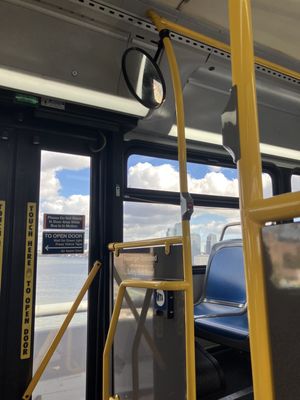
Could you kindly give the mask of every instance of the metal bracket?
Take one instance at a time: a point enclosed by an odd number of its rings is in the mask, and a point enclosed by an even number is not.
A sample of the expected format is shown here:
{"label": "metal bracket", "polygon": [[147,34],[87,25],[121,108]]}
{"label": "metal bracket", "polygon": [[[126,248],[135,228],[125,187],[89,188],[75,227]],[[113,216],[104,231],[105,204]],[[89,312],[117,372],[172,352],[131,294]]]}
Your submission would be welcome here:
{"label": "metal bracket", "polygon": [[183,220],[190,220],[194,210],[194,205],[193,200],[191,196],[188,192],[180,193],[181,215],[182,219]]}
{"label": "metal bracket", "polygon": [[223,146],[229,153],[232,157],[235,164],[241,158],[240,145],[239,125],[238,116],[238,112],[237,91],[237,87],[238,86],[234,85],[231,90],[230,98],[221,117],[222,122],[222,126]]}

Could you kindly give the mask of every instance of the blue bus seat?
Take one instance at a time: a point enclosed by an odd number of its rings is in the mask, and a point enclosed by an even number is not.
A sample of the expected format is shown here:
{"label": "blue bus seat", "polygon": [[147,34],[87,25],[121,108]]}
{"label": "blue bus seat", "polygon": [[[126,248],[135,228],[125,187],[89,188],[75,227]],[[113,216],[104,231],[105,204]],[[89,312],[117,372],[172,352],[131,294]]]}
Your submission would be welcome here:
{"label": "blue bus seat", "polygon": [[195,335],[212,341],[218,343],[249,351],[249,339],[245,282],[242,241],[239,239],[232,240],[222,241],[213,246],[208,262],[204,286],[203,296],[200,300],[194,307]]}

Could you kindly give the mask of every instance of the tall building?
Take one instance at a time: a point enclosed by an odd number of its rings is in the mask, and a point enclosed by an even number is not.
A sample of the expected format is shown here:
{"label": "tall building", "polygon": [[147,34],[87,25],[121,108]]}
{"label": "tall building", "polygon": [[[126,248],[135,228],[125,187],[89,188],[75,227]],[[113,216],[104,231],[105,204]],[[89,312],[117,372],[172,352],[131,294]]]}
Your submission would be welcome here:
{"label": "tall building", "polygon": [[[192,258],[192,262],[195,263],[195,257],[200,255],[201,253],[201,238],[199,234],[195,233],[191,233],[191,238]],[[177,223],[172,227],[167,229],[166,235],[169,236],[182,236],[181,223]]]}
{"label": "tall building", "polygon": [[216,234],[212,233],[210,233],[207,237],[206,241],[206,245],[205,250],[206,254],[210,254],[212,246],[217,242],[217,238]]}

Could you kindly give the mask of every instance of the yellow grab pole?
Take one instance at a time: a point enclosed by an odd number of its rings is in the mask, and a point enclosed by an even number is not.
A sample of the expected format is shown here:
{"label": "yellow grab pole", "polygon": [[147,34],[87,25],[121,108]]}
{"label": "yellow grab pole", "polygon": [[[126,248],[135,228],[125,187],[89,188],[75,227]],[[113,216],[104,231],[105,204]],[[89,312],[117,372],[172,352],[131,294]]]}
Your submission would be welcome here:
{"label": "yellow grab pole", "polygon": [[[196,387],[195,364],[194,322],[193,299],[193,287],[192,268],[191,251],[190,228],[189,220],[182,219],[183,253],[184,279],[189,286],[185,293],[185,325],[186,347],[186,365],[187,397],[188,400],[196,400]],[[175,99],[178,139],[178,155],[179,165],[180,187],[180,193],[188,193],[186,157],[185,123],[184,114],[184,109],[181,80],[175,54],[171,41],[168,37],[164,37],[163,42],[168,61],[171,74]],[[156,26],[159,32],[166,28],[162,23],[158,15],[153,11],[149,11],[148,15]]]}
{"label": "yellow grab pole", "polygon": [[63,336],[71,320],[76,312],[78,307],[86,292],[90,286],[94,279],[101,266],[101,262],[96,261],[77,297],[67,315],[64,321],[56,335],[53,341],[41,362],[31,381],[22,397],[23,400],[28,400],[31,396],[38,382],[49,362],[52,356]]}
{"label": "yellow grab pole", "polygon": [[237,85],[238,105],[238,115],[240,135],[241,158],[238,163],[239,173],[241,216],[243,231],[244,254],[246,273],[249,325],[254,397],[258,400],[269,400],[274,399],[272,377],[272,369],[267,318],[267,310],[262,259],[261,224],[252,219],[249,213],[252,204],[262,199],[261,159],[260,154],[254,64],[253,41],[250,0],[229,0],[230,31],[231,45],[233,85]]}

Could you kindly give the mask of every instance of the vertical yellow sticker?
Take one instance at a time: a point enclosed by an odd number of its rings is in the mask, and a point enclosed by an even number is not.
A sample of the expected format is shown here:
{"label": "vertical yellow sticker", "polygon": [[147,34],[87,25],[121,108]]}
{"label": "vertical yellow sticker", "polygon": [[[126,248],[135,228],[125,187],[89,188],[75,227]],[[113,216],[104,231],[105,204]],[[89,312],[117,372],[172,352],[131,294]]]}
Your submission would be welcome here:
{"label": "vertical yellow sticker", "polygon": [[34,265],[35,255],[35,246],[36,224],[36,203],[27,202],[26,227],[25,258],[24,269],[24,282],[23,305],[22,323],[21,344],[21,350],[20,359],[28,359],[31,355],[31,339],[32,317],[33,306],[32,308],[33,297]]}
{"label": "vertical yellow sticker", "polygon": [[5,201],[0,200],[0,294],[1,292],[2,282],[2,278],[3,260],[3,256],[4,240],[5,220]]}

